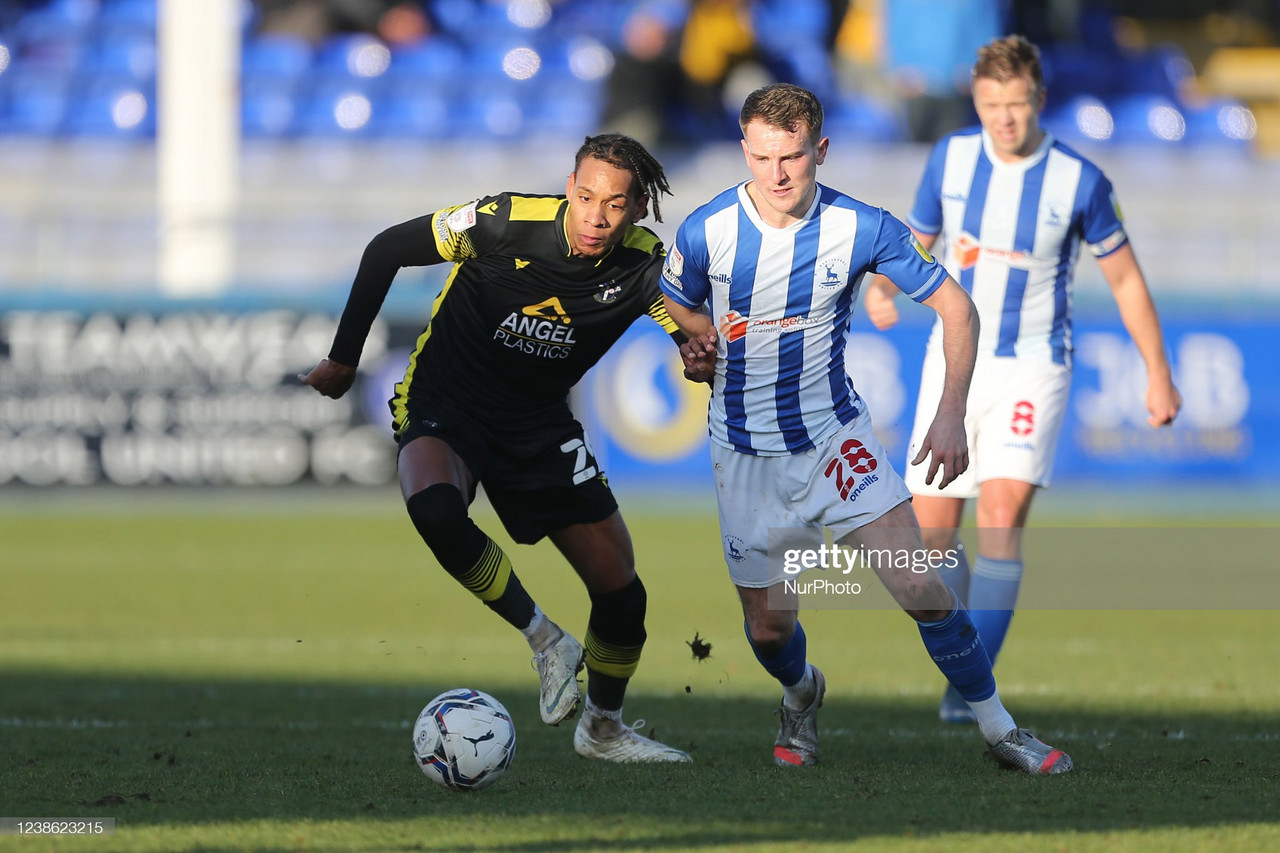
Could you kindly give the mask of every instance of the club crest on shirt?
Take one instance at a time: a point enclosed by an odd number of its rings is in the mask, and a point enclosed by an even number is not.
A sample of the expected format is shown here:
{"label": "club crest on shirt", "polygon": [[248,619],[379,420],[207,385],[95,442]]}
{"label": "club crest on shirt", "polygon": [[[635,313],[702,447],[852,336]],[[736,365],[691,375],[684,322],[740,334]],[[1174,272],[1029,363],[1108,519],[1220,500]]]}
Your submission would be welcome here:
{"label": "club crest on shirt", "polygon": [[847,282],[848,264],[844,258],[827,258],[820,259],[816,266],[814,282],[815,286],[828,288],[842,286]]}
{"label": "club crest on shirt", "polygon": [[597,291],[592,297],[595,301],[602,304],[609,304],[615,301],[622,290],[622,286],[615,283],[612,279],[611,281],[600,285]]}

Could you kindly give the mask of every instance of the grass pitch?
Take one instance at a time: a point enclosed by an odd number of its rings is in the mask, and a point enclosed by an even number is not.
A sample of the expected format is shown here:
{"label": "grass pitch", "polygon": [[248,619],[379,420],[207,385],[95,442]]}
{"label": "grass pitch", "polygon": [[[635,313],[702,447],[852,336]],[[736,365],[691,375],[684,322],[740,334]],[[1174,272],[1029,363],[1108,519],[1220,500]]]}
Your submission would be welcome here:
{"label": "grass pitch", "polygon": [[[523,640],[446,577],[417,538],[393,497],[356,497],[357,504],[283,508],[265,497],[239,505],[172,502],[120,512],[90,507],[0,515],[0,817],[111,817],[116,834],[89,838],[0,838],[0,850],[186,851],[635,850],[963,850],[1266,850],[1279,848],[1280,643],[1269,611],[1027,611],[1019,614],[997,671],[1003,698],[1020,722],[1074,755],[1076,772],[1034,780],[1001,770],[983,756],[977,729],[942,726],[934,716],[942,685],[909,619],[897,612],[806,612],[811,659],[824,668],[830,685],[821,720],[824,764],[795,773],[770,764],[778,690],[750,655],[722,560],[711,508],[660,511],[625,508],[649,594],[648,643],[624,713],[659,738],[693,752],[695,764],[677,767],[607,767],[573,755],[571,725],[548,729],[537,720],[536,681]],[[427,699],[455,685],[496,694],[517,719],[518,743],[513,769],[492,788],[467,796],[432,787],[409,758],[410,726]],[[511,554],[522,580],[551,616],[578,633],[585,628],[587,598],[552,547],[524,548],[495,535]],[[696,636],[712,645],[709,659],[696,661],[688,644]],[[1067,553],[1030,572],[1070,572]],[[481,526],[497,534],[492,516],[479,512]]]}

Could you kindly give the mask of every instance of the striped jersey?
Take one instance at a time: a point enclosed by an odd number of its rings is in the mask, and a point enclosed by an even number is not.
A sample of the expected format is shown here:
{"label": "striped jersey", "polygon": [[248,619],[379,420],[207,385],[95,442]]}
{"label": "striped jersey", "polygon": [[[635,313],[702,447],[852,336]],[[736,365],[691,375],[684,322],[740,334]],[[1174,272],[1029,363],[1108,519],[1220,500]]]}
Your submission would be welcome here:
{"label": "striped jersey", "polygon": [[[945,137],[933,148],[907,222],[921,234],[941,235],[941,259],[952,276],[970,293],[980,316],[979,358],[997,356],[1041,359],[1070,367],[1072,347],[1072,277],[1081,241],[1095,257],[1107,256],[1128,240],[1111,183],[1097,166],[1047,134],[1033,155],[1013,164],[1001,161],[993,154],[990,137],[980,129],[969,129]],[[929,347],[941,347],[941,325],[936,322]]]}
{"label": "striped jersey", "polygon": [[695,311],[707,305],[719,331],[717,361],[709,417],[711,440],[740,452],[761,455],[798,454],[820,443],[866,409],[845,371],[845,343],[859,287],[867,272],[886,274],[915,301],[927,299],[945,280],[945,269],[927,253],[904,224],[883,211],[819,184],[813,204],[802,218],[781,230],[764,223],[748,195],[745,182],[722,193],[692,213],[679,228],[663,269],[662,290],[671,300]]}

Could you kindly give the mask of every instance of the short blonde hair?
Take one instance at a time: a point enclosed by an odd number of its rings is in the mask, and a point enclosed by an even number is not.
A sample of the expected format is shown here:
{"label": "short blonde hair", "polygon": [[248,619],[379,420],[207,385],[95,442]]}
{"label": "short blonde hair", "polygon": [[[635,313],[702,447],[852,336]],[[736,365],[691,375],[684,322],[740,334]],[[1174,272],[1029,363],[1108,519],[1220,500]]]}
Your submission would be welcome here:
{"label": "short blonde hair", "polygon": [[1022,35],[1011,35],[996,39],[979,49],[976,62],[972,70],[972,79],[988,78],[1004,84],[1014,79],[1026,78],[1037,92],[1044,92],[1044,83],[1039,49]]}

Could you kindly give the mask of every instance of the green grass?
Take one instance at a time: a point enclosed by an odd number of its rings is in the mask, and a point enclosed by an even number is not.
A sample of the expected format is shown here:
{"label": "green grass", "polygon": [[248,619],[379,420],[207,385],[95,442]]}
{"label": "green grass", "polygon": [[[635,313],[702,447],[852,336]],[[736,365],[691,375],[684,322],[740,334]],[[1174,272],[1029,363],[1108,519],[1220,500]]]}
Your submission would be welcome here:
{"label": "green grass", "polygon": [[[186,851],[641,850],[849,849],[922,850],[1266,850],[1279,848],[1280,645],[1271,611],[1027,611],[1020,614],[997,672],[1006,703],[1020,720],[1073,754],[1078,770],[1064,777],[1032,779],[999,770],[984,757],[977,730],[941,726],[934,717],[941,684],[908,617],[892,612],[815,611],[804,615],[813,658],[831,683],[822,716],[824,764],[796,773],[770,766],[777,690],[747,649],[711,512],[630,512],[629,518],[649,596],[649,642],[624,713],[647,718],[657,737],[692,751],[696,763],[679,767],[604,767],[573,755],[570,726],[547,728],[536,719],[536,681],[523,640],[443,576],[393,502],[371,508],[288,510],[261,501],[231,512],[207,503],[105,513],[91,507],[14,513],[0,518],[0,817],[113,817],[115,835],[82,839],[0,837],[0,850]],[[432,787],[409,759],[409,727],[421,706],[442,689],[466,685],[492,692],[512,710],[520,737],[509,775],[487,791],[463,796]],[[502,538],[528,588],[552,617],[581,632],[587,596],[551,547],[517,548]],[[710,660],[695,662],[686,644],[696,633],[713,645]],[[1070,553],[1053,565],[1035,565],[1034,572],[1071,571]]]}

